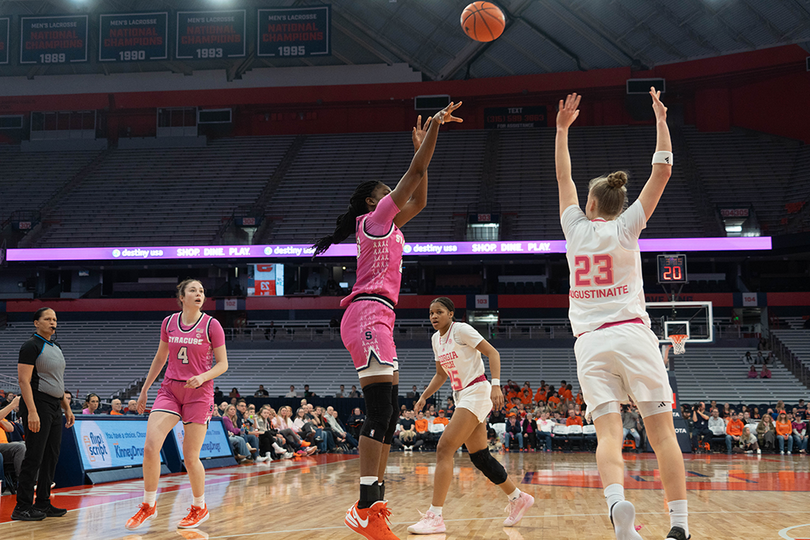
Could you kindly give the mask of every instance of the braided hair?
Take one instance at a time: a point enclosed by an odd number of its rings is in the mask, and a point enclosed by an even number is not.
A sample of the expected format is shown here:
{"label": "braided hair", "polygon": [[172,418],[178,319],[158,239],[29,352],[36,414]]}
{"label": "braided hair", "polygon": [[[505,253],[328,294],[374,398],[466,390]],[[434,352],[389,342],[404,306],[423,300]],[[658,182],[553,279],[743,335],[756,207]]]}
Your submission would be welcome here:
{"label": "braided hair", "polygon": [[383,183],[377,180],[371,180],[362,183],[356,188],[350,199],[350,203],[346,213],[339,215],[336,221],[336,227],[332,234],[326,236],[316,240],[314,244],[315,250],[312,258],[324,252],[333,244],[340,243],[355,232],[356,224],[356,218],[369,212],[366,202],[366,198],[371,197],[375,189]]}

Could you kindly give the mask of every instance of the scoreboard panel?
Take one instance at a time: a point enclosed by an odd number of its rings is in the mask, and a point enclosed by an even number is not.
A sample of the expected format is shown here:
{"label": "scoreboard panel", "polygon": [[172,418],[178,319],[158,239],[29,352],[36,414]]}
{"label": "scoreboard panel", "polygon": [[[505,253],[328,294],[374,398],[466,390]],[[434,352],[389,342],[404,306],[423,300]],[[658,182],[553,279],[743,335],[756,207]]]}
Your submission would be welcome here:
{"label": "scoreboard panel", "polygon": [[87,51],[88,29],[88,15],[61,16],[20,17],[21,39],[20,64],[62,64],[88,61]]}
{"label": "scoreboard panel", "polygon": [[257,43],[257,56],[264,57],[295,57],[322,56],[331,54],[330,28],[331,20],[330,5],[312,7],[267,9],[259,9],[257,19],[258,24]]}
{"label": "scoreboard panel", "polygon": [[191,59],[198,60],[202,59],[233,58],[246,56],[246,10],[229,10],[227,11],[182,11],[177,13],[177,37],[175,59]]}
{"label": "scoreboard panel", "polygon": [[6,17],[7,18],[0,18],[0,64],[9,64],[10,26],[10,19]]}
{"label": "scoreboard panel", "polygon": [[662,255],[657,255],[657,272],[659,284],[676,283],[687,283],[686,256],[682,254],[674,255]]}
{"label": "scoreboard panel", "polygon": [[168,59],[168,12],[101,14],[99,18],[99,62],[124,62],[162,60]]}

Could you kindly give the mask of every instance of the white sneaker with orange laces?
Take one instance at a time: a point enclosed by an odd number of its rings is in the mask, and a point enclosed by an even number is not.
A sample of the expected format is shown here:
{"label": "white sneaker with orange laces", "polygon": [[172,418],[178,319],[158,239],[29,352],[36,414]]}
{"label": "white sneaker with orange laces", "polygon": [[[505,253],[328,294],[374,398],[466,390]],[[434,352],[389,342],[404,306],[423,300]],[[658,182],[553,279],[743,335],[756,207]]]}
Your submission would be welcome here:
{"label": "white sneaker with orange laces", "polygon": [[178,528],[185,529],[189,529],[198,527],[202,523],[208,520],[209,514],[206,504],[202,507],[191,505],[188,515],[178,524]]}
{"label": "white sneaker with orange laces", "polygon": [[443,519],[442,515],[437,515],[430,511],[423,514],[420,511],[421,520],[417,523],[408,527],[408,532],[414,534],[436,534],[445,532],[446,528]]}
{"label": "white sneaker with orange laces", "polygon": [[142,526],[146,521],[154,519],[157,515],[156,504],[150,505],[144,502],[145,503],[140,504],[138,512],[131,518],[127,521],[125,525],[127,529],[134,530]]}
{"label": "white sneaker with orange laces", "polygon": [[526,511],[533,505],[535,501],[533,497],[527,493],[521,492],[519,497],[515,501],[510,501],[505,510],[509,512],[509,515],[504,522],[504,526],[509,527],[516,525],[523,517]]}

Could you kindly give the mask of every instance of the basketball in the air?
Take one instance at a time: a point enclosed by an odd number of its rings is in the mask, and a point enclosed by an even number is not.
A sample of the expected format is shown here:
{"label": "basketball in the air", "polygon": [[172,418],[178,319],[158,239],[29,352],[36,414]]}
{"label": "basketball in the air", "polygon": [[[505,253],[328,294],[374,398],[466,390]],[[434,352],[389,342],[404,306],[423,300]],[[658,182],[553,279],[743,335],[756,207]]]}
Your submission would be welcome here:
{"label": "basketball in the air", "polygon": [[471,38],[480,42],[489,42],[494,40],[502,34],[506,23],[504,14],[496,5],[490,2],[481,1],[477,1],[468,5],[461,14],[461,25],[465,33]]}

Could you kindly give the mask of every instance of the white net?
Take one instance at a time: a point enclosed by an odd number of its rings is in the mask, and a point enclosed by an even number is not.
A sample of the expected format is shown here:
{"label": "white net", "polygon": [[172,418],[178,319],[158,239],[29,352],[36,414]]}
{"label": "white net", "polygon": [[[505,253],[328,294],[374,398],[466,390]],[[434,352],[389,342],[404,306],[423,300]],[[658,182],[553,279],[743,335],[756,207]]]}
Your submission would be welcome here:
{"label": "white net", "polygon": [[673,346],[673,353],[676,355],[685,354],[685,344],[689,336],[681,334],[667,336],[671,342]]}

